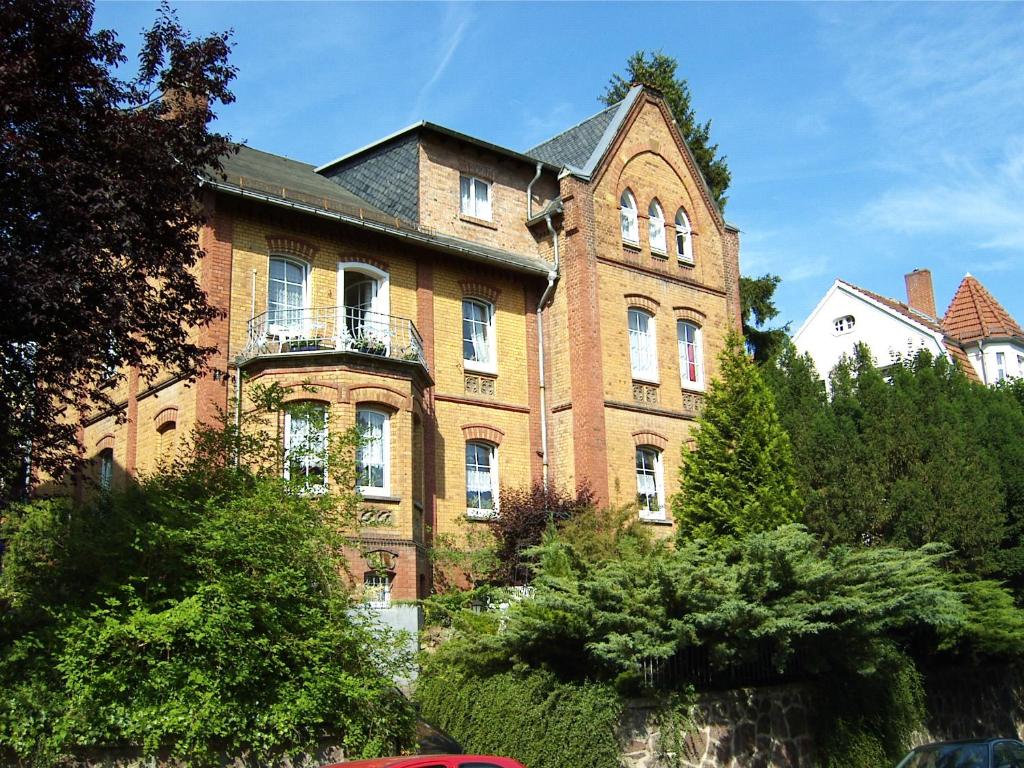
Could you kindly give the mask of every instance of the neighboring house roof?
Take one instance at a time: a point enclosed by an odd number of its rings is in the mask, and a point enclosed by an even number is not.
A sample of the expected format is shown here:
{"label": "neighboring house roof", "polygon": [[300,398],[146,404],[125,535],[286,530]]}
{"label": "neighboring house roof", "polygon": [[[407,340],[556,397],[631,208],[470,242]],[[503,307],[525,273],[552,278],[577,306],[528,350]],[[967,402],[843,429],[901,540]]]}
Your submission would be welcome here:
{"label": "neighboring house roof", "polygon": [[589,177],[593,172],[616,136],[630,109],[644,89],[642,85],[634,85],[623,100],[610,106],[573,127],[526,151],[528,155],[560,167],[567,167],[573,174]]}
{"label": "neighboring house roof", "polygon": [[437,233],[429,229],[387,214],[339,185],[317,174],[312,165],[246,147],[240,145],[238,153],[223,160],[224,176],[209,171],[200,182],[226,193],[296,210],[386,234],[436,250],[529,274],[548,277],[552,266],[539,257],[528,256]]}
{"label": "neighboring house roof", "polygon": [[955,337],[945,331],[941,323],[936,319],[911,307],[905,303],[860,287],[843,280],[836,280],[842,285],[871,299],[885,308],[915,323],[931,334],[942,335],[942,344],[952,359],[958,363],[961,370],[969,379],[981,382],[965,351]]}
{"label": "neighboring house roof", "polygon": [[996,337],[1024,339],[1024,330],[974,276],[967,274],[962,281],[951,302],[943,320],[943,326],[946,333],[964,343]]}

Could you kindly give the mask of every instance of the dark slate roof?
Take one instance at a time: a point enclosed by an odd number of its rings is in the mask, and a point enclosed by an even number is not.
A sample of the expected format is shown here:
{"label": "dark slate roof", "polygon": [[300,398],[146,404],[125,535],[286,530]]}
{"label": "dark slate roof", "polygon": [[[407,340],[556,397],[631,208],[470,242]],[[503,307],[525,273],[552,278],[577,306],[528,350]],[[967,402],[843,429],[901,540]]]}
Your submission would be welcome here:
{"label": "dark slate roof", "polygon": [[222,159],[226,179],[210,174],[208,179],[242,188],[257,190],[281,197],[299,198],[308,203],[326,208],[341,208],[386,216],[384,212],[345,188],[315,173],[312,165],[244,146],[238,146],[238,153]]}
{"label": "dark slate roof", "polygon": [[225,178],[209,171],[202,182],[224,192],[328,218],[375,231],[429,248],[462,257],[540,276],[548,276],[551,266],[541,258],[519,254],[442,234],[386,213],[338,184],[315,173],[312,165],[246,147],[239,147],[238,153],[223,160]]}
{"label": "dark slate roof", "polygon": [[585,167],[619,108],[620,102],[610,106],[573,127],[538,145],[525,151],[527,155],[552,164],[562,166],[568,165],[577,168]]}
{"label": "dark slate roof", "polygon": [[332,166],[323,171],[323,175],[391,214],[412,222],[419,221],[418,209],[419,195],[419,156],[417,135],[409,133],[390,142],[377,145],[347,163]]}

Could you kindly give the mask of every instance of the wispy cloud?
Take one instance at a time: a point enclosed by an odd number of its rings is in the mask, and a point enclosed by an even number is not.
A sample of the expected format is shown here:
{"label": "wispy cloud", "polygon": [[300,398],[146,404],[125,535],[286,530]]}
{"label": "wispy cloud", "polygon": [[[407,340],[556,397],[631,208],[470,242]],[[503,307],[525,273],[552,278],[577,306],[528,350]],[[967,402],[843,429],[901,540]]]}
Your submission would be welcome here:
{"label": "wispy cloud", "polygon": [[438,59],[430,76],[420,89],[415,100],[409,119],[413,120],[422,118],[422,111],[435,85],[441,80],[464,38],[465,33],[471,20],[467,5],[451,2],[447,6],[441,30],[442,43],[438,51]]}

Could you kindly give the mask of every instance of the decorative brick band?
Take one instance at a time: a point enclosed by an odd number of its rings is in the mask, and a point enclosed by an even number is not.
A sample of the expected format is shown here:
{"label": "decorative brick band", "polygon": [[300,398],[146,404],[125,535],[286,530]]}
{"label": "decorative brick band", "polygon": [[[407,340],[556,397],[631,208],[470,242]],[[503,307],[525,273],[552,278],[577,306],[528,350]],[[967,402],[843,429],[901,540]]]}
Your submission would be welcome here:
{"label": "decorative brick band", "polygon": [[495,305],[501,292],[498,288],[489,284],[478,281],[460,281],[459,284],[462,290],[464,296],[470,296],[484,299]]}
{"label": "decorative brick band", "polygon": [[273,253],[279,253],[297,256],[307,260],[311,260],[315,257],[319,250],[317,246],[307,241],[291,236],[271,235],[267,235],[266,238],[269,250]]}
{"label": "decorative brick band", "polygon": [[505,434],[501,430],[487,425],[477,424],[469,424],[461,426],[466,441],[480,440],[488,442],[499,446]]}
{"label": "decorative brick band", "polygon": [[97,439],[96,447],[98,451],[109,449],[113,450],[115,443],[115,437],[113,433],[108,433]]}
{"label": "decorative brick band", "polygon": [[639,294],[630,293],[623,296],[630,307],[642,309],[652,315],[656,314],[660,306],[659,302],[652,298]]}
{"label": "decorative brick band", "polygon": [[350,388],[348,394],[349,402],[357,405],[363,403],[372,403],[385,406],[396,411],[403,410],[411,410],[410,398],[395,390],[383,386],[365,385]]}
{"label": "decorative brick band", "polygon": [[389,267],[388,263],[374,258],[357,255],[346,255],[342,263],[348,264],[355,263],[365,264],[383,272],[389,273]]}
{"label": "decorative brick band", "polygon": [[673,308],[674,317],[678,320],[683,320],[691,322],[699,326],[703,326],[706,321],[706,315],[695,308],[682,306],[677,306]]}
{"label": "decorative brick band", "polygon": [[290,391],[282,396],[281,403],[290,403],[300,401],[314,401],[328,403],[341,400],[338,386],[333,384],[317,382],[305,382],[307,383],[283,385]]}
{"label": "decorative brick band", "polygon": [[637,447],[644,446],[652,446],[662,451],[666,449],[668,442],[667,438],[658,433],[650,431],[639,431],[632,433],[634,443]]}
{"label": "decorative brick band", "polygon": [[178,408],[175,406],[167,406],[158,412],[154,418],[154,425],[157,431],[162,431],[172,424],[176,425],[178,418]]}

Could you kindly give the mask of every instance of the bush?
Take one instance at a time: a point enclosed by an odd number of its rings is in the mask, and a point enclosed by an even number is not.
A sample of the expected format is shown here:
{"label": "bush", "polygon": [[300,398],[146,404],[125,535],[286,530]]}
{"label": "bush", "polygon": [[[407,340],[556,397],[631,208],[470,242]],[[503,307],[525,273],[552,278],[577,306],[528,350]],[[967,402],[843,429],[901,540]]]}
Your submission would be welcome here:
{"label": "bush", "polygon": [[551,673],[535,672],[522,675],[512,672],[479,678],[455,666],[441,662],[428,664],[417,684],[415,698],[424,717],[449,733],[470,753],[499,754],[513,757],[531,768],[564,768],[568,766],[587,766],[591,768],[619,768],[619,749],[615,733],[622,705],[611,686],[592,682],[571,683],[559,682]]}

